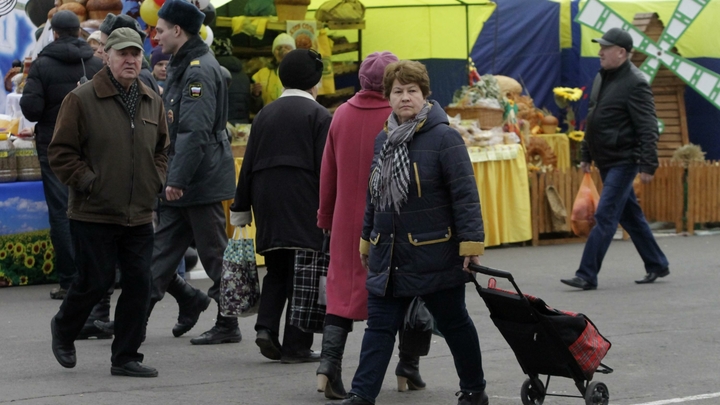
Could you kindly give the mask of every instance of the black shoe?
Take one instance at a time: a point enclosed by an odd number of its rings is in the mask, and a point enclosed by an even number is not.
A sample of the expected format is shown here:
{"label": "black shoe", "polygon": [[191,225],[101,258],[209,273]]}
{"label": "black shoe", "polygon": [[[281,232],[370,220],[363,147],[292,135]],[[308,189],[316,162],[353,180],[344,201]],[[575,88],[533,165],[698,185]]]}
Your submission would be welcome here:
{"label": "black shoe", "polygon": [[191,339],[191,344],[196,345],[206,345],[228,343],[237,343],[242,340],[242,336],[238,327],[227,327],[215,325],[214,327],[195,338]]}
{"label": "black shoe", "polygon": [[581,278],[577,277],[575,277],[571,279],[561,279],[561,282],[567,285],[585,290],[593,290],[597,289],[597,286],[591,284],[585,280]]}
{"label": "black shoe", "polygon": [[293,364],[311,362],[319,362],[321,358],[320,353],[308,349],[307,351],[291,354],[293,355],[282,355],[280,361],[284,364]]}
{"label": "black shoe", "polygon": [[366,400],[354,394],[351,394],[350,396],[339,403],[335,402],[329,402],[325,404],[327,405],[374,405],[373,403]]}
{"label": "black shoe", "polygon": [[93,324],[97,328],[105,333],[114,334],[114,321],[102,322],[104,321],[99,320],[95,320]]}
{"label": "black shoe", "polygon": [[51,320],[52,351],[56,359],[60,365],[66,368],[73,368],[76,364],[76,352],[74,344],[72,341],[68,343],[62,342],[60,338],[57,336],[55,319],[54,316]]}
{"label": "black shoe", "polygon": [[148,366],[144,365],[140,362],[136,361],[132,361],[119,366],[111,366],[111,375],[118,376],[141,377],[158,377],[158,372],[155,368]]}
{"label": "black shoe", "polygon": [[409,389],[412,390],[425,390],[426,384],[422,379],[419,372],[419,356],[410,356],[400,351],[400,360],[396,368],[395,373],[397,377],[398,387],[398,392],[403,392]]}
{"label": "black shoe", "polygon": [[643,279],[639,280],[635,280],[635,283],[640,284],[645,284],[652,283],[658,278],[664,277],[670,274],[669,270],[667,267],[659,272],[647,272]]}
{"label": "black shoe", "polygon": [[59,287],[51,289],[50,294],[51,299],[62,300],[63,300],[66,295],[68,291],[68,290],[61,287]]}
{"label": "black shoe", "polygon": [[173,327],[172,332],[175,337],[179,337],[192,329],[198,321],[200,314],[208,308],[212,300],[203,292],[193,287],[177,275],[171,284],[172,289],[170,288],[167,290],[178,300],[179,308],[179,313],[177,322]]}
{"label": "black shoe", "polygon": [[279,343],[270,330],[265,329],[261,329],[257,331],[255,343],[260,349],[261,354],[265,357],[271,360],[281,360],[281,347]]}
{"label": "black shoe", "polygon": [[96,326],[95,322],[103,322],[96,319],[92,324],[87,324],[83,327],[78,336],[75,340],[85,340],[93,338],[98,339],[111,339],[113,336],[113,332],[108,332]]}
{"label": "black shoe", "polygon": [[489,400],[488,396],[484,391],[480,393],[472,393],[460,391],[455,395],[459,397],[457,405],[489,405]]}

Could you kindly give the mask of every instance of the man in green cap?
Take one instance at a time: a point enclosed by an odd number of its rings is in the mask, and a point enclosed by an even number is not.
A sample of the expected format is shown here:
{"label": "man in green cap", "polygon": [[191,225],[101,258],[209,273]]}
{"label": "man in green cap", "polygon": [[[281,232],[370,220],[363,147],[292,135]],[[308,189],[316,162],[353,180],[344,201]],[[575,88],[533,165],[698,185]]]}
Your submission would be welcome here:
{"label": "man in green cap", "polygon": [[157,194],[162,190],[166,172],[169,140],[163,105],[160,96],[138,80],[143,54],[142,42],[138,33],[130,28],[119,28],[111,33],[104,48],[108,55],[107,66],[95,75],[92,80],[70,92],[62,103],[53,139],[49,147],[49,163],[57,177],[69,187],[68,215],[74,246],[78,278],[71,286],[58,312],[51,322],[53,354],[63,367],[72,368],[76,363],[74,342],[93,307],[115,281],[115,263],[120,265],[122,290],[115,313],[115,339],[112,345],[111,374],[136,377],[157,377],[157,369],[142,364],[143,356],[138,350],[143,339],[152,285],[150,265],[153,247],[152,213]]}

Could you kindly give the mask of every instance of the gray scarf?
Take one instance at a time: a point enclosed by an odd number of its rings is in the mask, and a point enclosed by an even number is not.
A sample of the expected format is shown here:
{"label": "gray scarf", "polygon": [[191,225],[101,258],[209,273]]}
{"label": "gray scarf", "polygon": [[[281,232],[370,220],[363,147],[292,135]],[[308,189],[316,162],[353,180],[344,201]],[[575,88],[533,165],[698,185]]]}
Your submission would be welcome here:
{"label": "gray scarf", "polygon": [[378,208],[389,207],[399,212],[401,207],[407,200],[410,177],[409,167],[410,163],[408,145],[418,128],[418,125],[425,121],[432,105],[427,102],[414,118],[398,125],[396,114],[391,113],[387,123],[387,130],[388,136],[380,152],[376,168],[371,177],[371,195],[373,204]]}

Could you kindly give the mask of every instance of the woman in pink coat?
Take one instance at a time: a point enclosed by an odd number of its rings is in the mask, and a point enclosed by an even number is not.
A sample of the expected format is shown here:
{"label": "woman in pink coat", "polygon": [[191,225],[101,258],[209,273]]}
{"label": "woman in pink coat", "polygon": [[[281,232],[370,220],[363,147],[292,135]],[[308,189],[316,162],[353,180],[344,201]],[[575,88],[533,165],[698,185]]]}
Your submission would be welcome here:
{"label": "woman in pink coat", "polygon": [[[345,398],[346,394],[341,378],[341,363],[348,332],[352,330],[353,320],[366,320],[368,315],[367,305],[368,293],[365,287],[367,272],[361,264],[358,250],[364,215],[369,172],[373,157],[375,138],[381,131],[392,110],[382,91],[382,83],[385,67],[399,58],[389,52],[376,52],[369,55],[362,63],[359,70],[359,79],[362,90],[335,111],[328,134],[321,167],[320,186],[320,204],[318,212],[318,227],[332,234],[330,245],[330,261],[327,279],[327,309],[323,335],[321,361],[318,370],[318,391],[324,391],[327,398],[336,399]],[[419,374],[419,357],[400,354],[400,362],[396,370],[399,382],[398,389],[404,392],[406,385],[411,389],[422,389],[425,385]]]}

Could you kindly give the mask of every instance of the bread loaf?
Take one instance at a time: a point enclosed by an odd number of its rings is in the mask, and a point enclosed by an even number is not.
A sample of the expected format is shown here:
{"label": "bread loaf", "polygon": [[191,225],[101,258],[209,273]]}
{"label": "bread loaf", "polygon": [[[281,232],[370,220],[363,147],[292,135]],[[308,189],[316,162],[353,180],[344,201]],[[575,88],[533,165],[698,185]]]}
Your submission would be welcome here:
{"label": "bread loaf", "polygon": [[88,12],[88,18],[93,19],[104,20],[107,14],[110,13],[117,15],[121,14],[123,7],[122,0],[88,0],[86,5]]}
{"label": "bread loaf", "polygon": [[61,10],[67,10],[71,11],[76,14],[81,22],[85,21],[87,18],[87,12],[86,8],[82,4],[74,2],[69,2],[71,3],[66,3],[58,7],[58,11]]}

